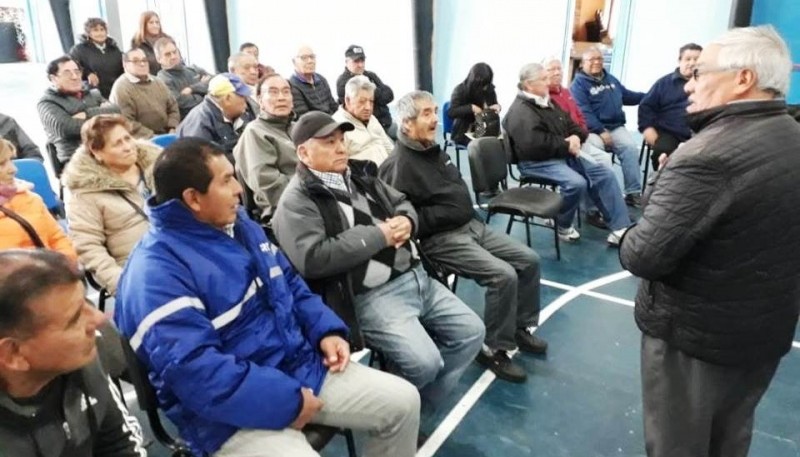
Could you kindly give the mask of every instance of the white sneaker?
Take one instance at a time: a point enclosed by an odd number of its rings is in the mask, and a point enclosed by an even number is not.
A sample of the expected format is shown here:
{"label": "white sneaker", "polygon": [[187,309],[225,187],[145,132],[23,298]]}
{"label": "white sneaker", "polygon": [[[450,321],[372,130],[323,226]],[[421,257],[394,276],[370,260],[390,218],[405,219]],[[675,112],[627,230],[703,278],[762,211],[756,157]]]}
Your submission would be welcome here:
{"label": "white sneaker", "polygon": [[627,227],[611,232],[607,239],[607,243],[612,246],[619,246],[622,237],[627,230]]}
{"label": "white sneaker", "polygon": [[565,229],[560,227],[557,229],[558,233],[558,237],[562,240],[568,242],[572,242],[576,241],[580,238],[580,234],[573,226],[569,226],[571,227]]}

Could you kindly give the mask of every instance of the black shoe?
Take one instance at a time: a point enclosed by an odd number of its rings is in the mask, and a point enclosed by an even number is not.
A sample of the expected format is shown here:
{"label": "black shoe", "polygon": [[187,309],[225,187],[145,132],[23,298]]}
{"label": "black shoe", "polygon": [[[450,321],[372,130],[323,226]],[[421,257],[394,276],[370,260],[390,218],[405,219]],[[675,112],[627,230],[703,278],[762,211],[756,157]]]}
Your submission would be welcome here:
{"label": "black shoe", "polygon": [[513,362],[507,351],[499,350],[490,355],[481,350],[476,357],[476,361],[489,369],[499,378],[514,383],[521,383],[525,382],[527,375],[521,367]]}
{"label": "black shoe", "polygon": [[605,230],[609,228],[601,213],[596,211],[591,212],[587,212],[585,216],[585,221],[589,224],[596,227]]}
{"label": "black shoe", "polygon": [[639,208],[641,207],[641,195],[639,194],[629,194],[625,196],[625,203],[629,206]]}
{"label": "black shoe", "polygon": [[542,339],[534,335],[532,331],[533,327],[529,327],[529,329],[523,328],[518,329],[515,334],[515,339],[520,350],[526,352],[536,354],[542,354],[546,353],[548,347],[548,343]]}

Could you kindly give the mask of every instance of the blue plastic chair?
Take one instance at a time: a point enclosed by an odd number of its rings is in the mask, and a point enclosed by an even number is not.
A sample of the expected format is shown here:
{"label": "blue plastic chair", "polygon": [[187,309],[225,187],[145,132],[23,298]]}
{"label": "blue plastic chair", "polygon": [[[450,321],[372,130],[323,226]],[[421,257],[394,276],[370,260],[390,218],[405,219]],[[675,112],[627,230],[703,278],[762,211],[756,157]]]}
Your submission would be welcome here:
{"label": "blue plastic chair", "polygon": [[163,134],[152,137],[150,141],[155,144],[162,148],[165,148],[177,140],[178,136],[175,134]]}
{"label": "blue plastic chair", "polygon": [[17,178],[30,182],[34,185],[34,192],[40,195],[49,211],[55,215],[63,215],[63,205],[52,188],[45,168],[43,163],[36,159],[16,159],[13,162],[17,169]]}
{"label": "blue plastic chair", "polygon": [[453,124],[453,119],[449,117],[448,113],[450,105],[449,100],[443,104],[442,120],[444,147],[443,149],[446,154],[448,146],[455,146],[455,154],[457,166],[460,173],[460,151],[467,151],[467,147],[456,143],[452,140],[451,135]]}

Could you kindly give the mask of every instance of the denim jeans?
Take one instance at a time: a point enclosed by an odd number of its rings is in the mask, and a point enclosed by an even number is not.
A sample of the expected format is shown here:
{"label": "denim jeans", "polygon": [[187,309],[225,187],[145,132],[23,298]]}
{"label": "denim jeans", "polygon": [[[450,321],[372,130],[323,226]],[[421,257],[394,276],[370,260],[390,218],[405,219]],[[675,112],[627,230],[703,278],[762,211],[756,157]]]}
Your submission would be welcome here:
{"label": "denim jeans", "polygon": [[[624,190],[625,194],[637,194],[641,193],[642,187],[642,175],[639,160],[639,147],[628,130],[623,126],[614,129],[610,131],[612,142],[611,150],[617,157],[623,172],[624,186]],[[605,150],[605,146],[602,139],[599,135],[593,133],[588,136],[587,142],[601,150]]]}
{"label": "denim jeans", "polygon": [[566,159],[552,159],[544,161],[521,161],[518,165],[520,175],[545,177],[558,182],[561,194],[564,200],[557,220],[559,228],[567,228],[571,226],[583,194],[587,191],[605,219],[612,231],[618,230],[630,226],[631,222],[615,176],[610,168],[581,157]]}
{"label": "denim jeans", "polygon": [[424,408],[434,408],[451,390],[481,348],[485,335],[483,322],[473,311],[441,283],[430,278],[419,264],[413,269],[385,284],[355,297],[354,304],[357,317],[367,344],[383,353],[396,373],[414,384],[420,391]]}
{"label": "denim jeans", "polygon": [[[612,156],[603,149],[600,149],[587,142],[584,142],[581,147],[581,158],[586,160],[592,163],[596,163],[605,166],[613,171]],[[583,194],[583,209],[586,213],[599,211],[588,191]]]}

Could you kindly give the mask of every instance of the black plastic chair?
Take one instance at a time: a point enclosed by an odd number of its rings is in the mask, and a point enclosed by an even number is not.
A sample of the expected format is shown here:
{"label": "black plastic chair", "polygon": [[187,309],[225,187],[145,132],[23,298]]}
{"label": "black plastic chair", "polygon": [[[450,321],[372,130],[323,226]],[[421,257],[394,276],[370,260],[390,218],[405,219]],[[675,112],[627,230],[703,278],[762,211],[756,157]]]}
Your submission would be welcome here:
{"label": "black plastic chair", "polygon": [[[188,445],[179,438],[172,437],[164,427],[159,414],[158,402],[155,390],[149,380],[146,368],[125,338],[121,338],[123,350],[127,365],[127,374],[135,390],[138,404],[141,410],[146,413],[150,427],[157,441],[170,450],[172,457],[193,457]],[[341,434],[346,440],[349,457],[357,457],[353,434],[350,429],[333,427],[317,424],[309,424],[302,430],[307,440],[314,450],[320,451],[337,435]]]}
{"label": "black plastic chair", "polygon": [[[481,193],[496,188],[499,184],[502,192],[488,201],[486,222],[488,223],[493,214],[509,214],[509,222],[506,229],[506,233],[510,234],[512,224],[519,218],[525,223],[527,244],[531,246],[530,225],[539,225],[553,230],[557,257],[560,261],[560,247],[557,229],[556,218],[563,203],[563,199],[559,194],[545,189],[532,187],[519,187],[509,189],[507,183],[506,153],[503,146],[503,141],[497,138],[479,138],[471,142],[468,148],[468,152],[473,188],[478,204]],[[534,217],[538,217],[552,220],[552,225],[539,224],[535,222]]]}
{"label": "black plastic chair", "polygon": [[453,146],[455,149],[456,166],[461,173],[460,164],[460,152],[467,150],[467,147],[457,143],[452,139],[451,134],[453,126],[453,120],[448,114],[450,103],[449,101],[444,103],[442,110],[442,117],[443,139],[444,143],[443,150],[446,153],[449,146]]}
{"label": "black plastic chair", "polygon": [[639,160],[640,168],[644,160],[644,168],[642,184],[642,195],[647,185],[647,183],[651,160],[652,150],[651,146],[643,139],[640,153]]}
{"label": "black plastic chair", "polygon": [[99,291],[99,296],[97,306],[100,311],[104,313],[106,301],[111,295],[106,288],[100,285],[94,277],[91,271],[86,270],[84,273],[87,281],[92,288]]}

